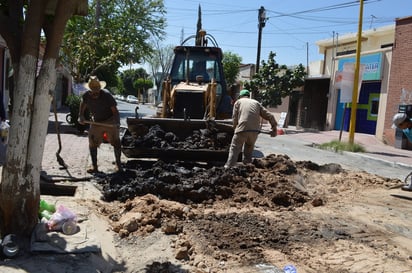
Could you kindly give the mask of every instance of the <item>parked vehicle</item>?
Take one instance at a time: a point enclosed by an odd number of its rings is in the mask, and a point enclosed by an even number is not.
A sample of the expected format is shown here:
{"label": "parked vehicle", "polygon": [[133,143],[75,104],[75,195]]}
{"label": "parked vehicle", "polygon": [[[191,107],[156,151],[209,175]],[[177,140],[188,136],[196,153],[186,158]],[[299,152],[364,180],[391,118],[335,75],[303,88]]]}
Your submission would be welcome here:
{"label": "parked vehicle", "polygon": [[117,100],[123,100],[123,96],[118,94],[117,94],[113,96],[115,97],[114,98]]}
{"label": "parked vehicle", "polygon": [[135,104],[139,103],[138,99],[134,96],[132,95],[128,95],[126,99],[127,102],[130,103],[135,103]]}

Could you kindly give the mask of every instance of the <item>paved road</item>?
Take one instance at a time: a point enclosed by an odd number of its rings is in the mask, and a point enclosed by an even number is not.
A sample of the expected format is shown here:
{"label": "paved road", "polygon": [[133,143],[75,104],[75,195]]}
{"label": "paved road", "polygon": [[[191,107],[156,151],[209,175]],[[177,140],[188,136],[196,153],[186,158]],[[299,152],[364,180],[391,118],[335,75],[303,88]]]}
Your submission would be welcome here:
{"label": "paved road", "polygon": [[[402,151],[406,155],[401,155],[395,154],[394,148],[381,143],[376,149],[381,150],[381,153],[372,152],[368,153],[359,153],[345,152],[339,153],[320,149],[315,147],[314,143],[325,143],[334,140],[334,135],[330,134],[320,133],[313,134],[307,133],[304,138],[298,134],[288,134],[282,135],[272,138],[268,135],[264,134],[260,135],[256,144],[256,150],[264,154],[265,156],[272,153],[277,154],[285,154],[295,161],[311,161],[320,164],[336,163],[341,165],[344,169],[365,171],[371,173],[390,178],[398,178],[402,180],[411,172],[412,167],[406,163],[398,162],[395,157],[396,155],[403,159],[407,155],[412,156],[411,152]],[[365,138],[366,143],[370,143],[369,138],[373,140],[374,136],[368,135],[363,135],[360,137]],[[390,150],[391,152],[384,152]]]}
{"label": "paved road", "polygon": [[140,118],[148,116],[151,116],[155,114],[155,108],[153,105],[149,104],[133,104],[118,100],[117,99],[119,113],[120,115],[121,120],[121,124],[126,127],[126,118],[129,117],[135,117],[135,108],[138,107],[137,113]]}

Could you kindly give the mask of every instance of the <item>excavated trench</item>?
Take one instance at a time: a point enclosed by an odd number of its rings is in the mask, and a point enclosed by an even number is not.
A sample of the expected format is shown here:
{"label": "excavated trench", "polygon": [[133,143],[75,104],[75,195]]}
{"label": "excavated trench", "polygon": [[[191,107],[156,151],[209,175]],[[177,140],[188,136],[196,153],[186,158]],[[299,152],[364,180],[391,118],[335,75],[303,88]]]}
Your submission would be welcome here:
{"label": "excavated trench", "polygon": [[[299,234],[289,234],[290,221],[287,225],[283,215],[276,219],[269,219],[251,212],[241,212],[242,207],[254,207],[265,210],[293,213],[293,209],[313,200],[301,183],[302,169],[333,174],[342,172],[341,167],[335,164],[320,166],[311,162],[294,162],[284,155],[270,155],[264,158],[254,160],[252,164],[242,165],[229,169],[196,163],[135,160],[127,161],[124,173],[114,173],[101,179],[98,183],[103,195],[103,200],[108,202],[121,201],[124,207],[111,211],[105,211],[114,224],[114,229],[121,237],[132,238],[132,234],[140,234],[162,229],[174,234],[180,233],[184,230],[186,234],[190,234],[188,241],[205,241],[204,251],[211,247],[235,256],[247,251],[247,260],[263,261],[262,247],[284,248],[288,241],[310,240],[301,238],[299,233],[306,233],[306,238],[321,238],[325,233],[332,234],[331,227],[308,227],[312,234],[307,234],[308,225],[301,224],[302,218],[296,218],[294,225]],[[200,209],[217,205],[236,208],[240,211],[222,213],[218,210],[207,213]],[[134,213],[139,212],[145,219],[123,221],[124,214],[119,211]],[[184,211],[187,206],[191,207],[190,213]],[[170,205],[171,201],[179,205]],[[134,197],[140,197],[139,201]],[[203,247],[197,246],[199,250]]]}
{"label": "excavated trench", "polygon": [[[288,256],[292,260],[300,260],[302,253],[310,253],[311,246],[317,246],[321,249],[329,247],[333,242],[346,242],[369,246],[379,238],[379,233],[374,233],[365,238],[364,226],[333,215],[318,215],[310,213],[310,208],[321,206],[339,200],[341,196],[358,191],[366,187],[389,187],[400,182],[373,175],[346,171],[336,164],[319,165],[309,161],[293,161],[286,155],[271,155],[254,159],[252,164],[241,164],[229,169],[202,163],[155,160],[130,160],[126,163],[124,172],[111,174],[98,180],[98,186],[107,205],[99,211],[110,219],[114,231],[118,233],[120,242],[129,242],[140,236],[160,230],[166,234],[175,234],[180,236],[174,244],[176,248],[176,258],[183,261],[206,260],[211,264],[225,260],[228,268],[236,264],[252,265],[267,262],[268,251],[276,251]],[[323,272],[346,272],[344,266],[332,268],[315,263],[313,267]],[[110,203],[119,203],[113,207]],[[187,251],[180,251],[183,246]]]}
{"label": "excavated trench", "polygon": [[152,194],[162,199],[170,200],[186,204],[209,202],[216,200],[235,198],[244,195],[241,199],[248,198],[243,192],[253,191],[253,201],[269,207],[278,205],[283,207],[298,206],[306,202],[308,198],[306,192],[296,189],[294,180],[299,168],[309,168],[319,170],[341,171],[340,167],[320,166],[310,162],[300,162],[296,164],[284,155],[272,155],[265,158],[254,160],[253,164],[243,165],[228,169],[197,163],[129,160],[125,166],[125,171],[121,173],[115,173],[104,178],[98,182],[102,187],[103,199],[108,202],[115,200],[124,201],[148,194]]}

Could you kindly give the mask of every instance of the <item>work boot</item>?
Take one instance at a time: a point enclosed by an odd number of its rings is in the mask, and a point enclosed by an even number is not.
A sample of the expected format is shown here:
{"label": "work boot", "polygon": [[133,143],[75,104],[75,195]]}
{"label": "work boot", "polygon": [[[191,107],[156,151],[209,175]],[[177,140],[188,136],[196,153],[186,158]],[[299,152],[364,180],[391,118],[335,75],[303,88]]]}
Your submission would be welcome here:
{"label": "work boot", "polygon": [[119,148],[115,148],[114,151],[115,156],[116,164],[117,167],[119,172],[122,172],[123,170],[121,163],[121,149]]}
{"label": "work boot", "polygon": [[92,168],[88,169],[87,172],[90,173],[96,173],[98,172],[97,159],[97,148],[89,148],[91,158],[92,162]]}

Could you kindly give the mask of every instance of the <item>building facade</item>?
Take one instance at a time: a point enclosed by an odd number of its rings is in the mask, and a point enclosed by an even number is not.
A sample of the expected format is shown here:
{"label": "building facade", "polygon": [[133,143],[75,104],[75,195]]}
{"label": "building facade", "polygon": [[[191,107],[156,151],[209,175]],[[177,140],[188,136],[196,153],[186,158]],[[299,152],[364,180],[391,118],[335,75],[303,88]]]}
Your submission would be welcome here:
{"label": "building facade", "polygon": [[382,119],[383,135],[383,140],[387,143],[396,147],[404,149],[411,149],[411,145],[406,139],[401,132],[395,131],[392,127],[392,119],[393,115],[400,111],[403,106],[407,106],[409,110],[409,115],[412,115],[410,111],[412,104],[412,68],[411,64],[412,60],[412,45],[411,41],[412,33],[412,16],[408,17],[398,18],[395,24],[395,41],[393,46],[392,63],[390,73],[385,115]]}
{"label": "building facade", "polygon": [[[7,45],[4,39],[0,35],[0,96],[3,103],[5,110],[7,120],[9,116],[10,108],[10,98],[14,89],[13,84],[14,84],[13,79],[14,74],[13,71],[11,57],[8,50]],[[67,96],[72,93],[72,77],[67,69],[65,69],[60,63],[56,69],[57,74],[55,91],[56,107],[59,110],[65,103]],[[42,61],[44,46],[41,46],[39,54],[40,56],[38,63],[38,69],[40,69]],[[50,108],[53,109],[53,104]]]}
{"label": "building facade", "polygon": [[[397,18],[395,24],[363,31],[361,37],[361,43],[360,64],[363,70],[357,104],[355,132],[374,135],[378,140],[401,149],[412,149],[412,144],[408,142],[401,132],[392,128],[392,116],[400,111],[406,111],[412,116],[412,53],[412,44],[409,39],[412,35],[412,15],[411,17]],[[318,60],[310,63],[308,69],[308,76],[302,89],[294,91],[291,96],[282,100],[282,105],[270,109],[278,119],[282,111],[287,113],[286,126],[290,125],[305,129],[324,130],[342,130],[349,131],[351,116],[351,95],[348,103],[348,94],[342,91],[342,86],[338,84],[339,78],[347,67],[353,66],[356,61],[357,33],[350,33],[339,36],[337,33],[332,39],[322,40],[317,42],[320,53],[324,56],[323,60]],[[246,81],[250,74],[246,72],[252,69],[245,69],[241,81]]]}
{"label": "building facade", "polygon": [[[363,74],[360,79],[362,83],[359,93],[357,105],[355,132],[372,134],[381,139],[383,131],[383,123],[385,114],[388,89],[389,75],[391,63],[395,29],[394,25],[363,31],[361,37],[361,47],[360,64],[363,68]],[[330,77],[330,82],[327,95],[328,98],[325,130],[342,130],[349,131],[352,102],[351,95],[346,94],[338,83],[340,78],[336,76],[346,71],[346,67],[353,67],[356,62],[357,34],[353,34],[346,34],[340,37],[337,36],[332,39],[318,41],[319,52],[324,54],[323,67],[320,68],[323,77]]]}
{"label": "building facade", "polygon": [[[392,128],[392,116],[398,112],[407,111],[412,117],[412,68],[410,64],[412,60],[412,44],[410,40],[412,33],[412,16],[411,17],[397,18],[395,24],[362,32],[360,63],[363,73],[357,104],[355,132],[375,135],[376,138],[387,144],[403,149],[412,149],[412,144],[408,142],[401,132]],[[336,36],[332,39],[318,41],[319,52],[324,54],[324,59],[310,65],[310,74],[306,82],[318,82],[326,79],[330,80],[327,94],[321,86],[313,90],[305,85],[304,96],[313,98],[313,93],[327,96],[327,106],[324,130],[349,130],[351,117],[351,103],[347,100],[348,95],[344,92],[342,86],[338,84],[346,68],[354,65],[356,60],[357,34],[346,34],[340,37]],[[322,106],[311,108],[314,109],[323,110]]]}

